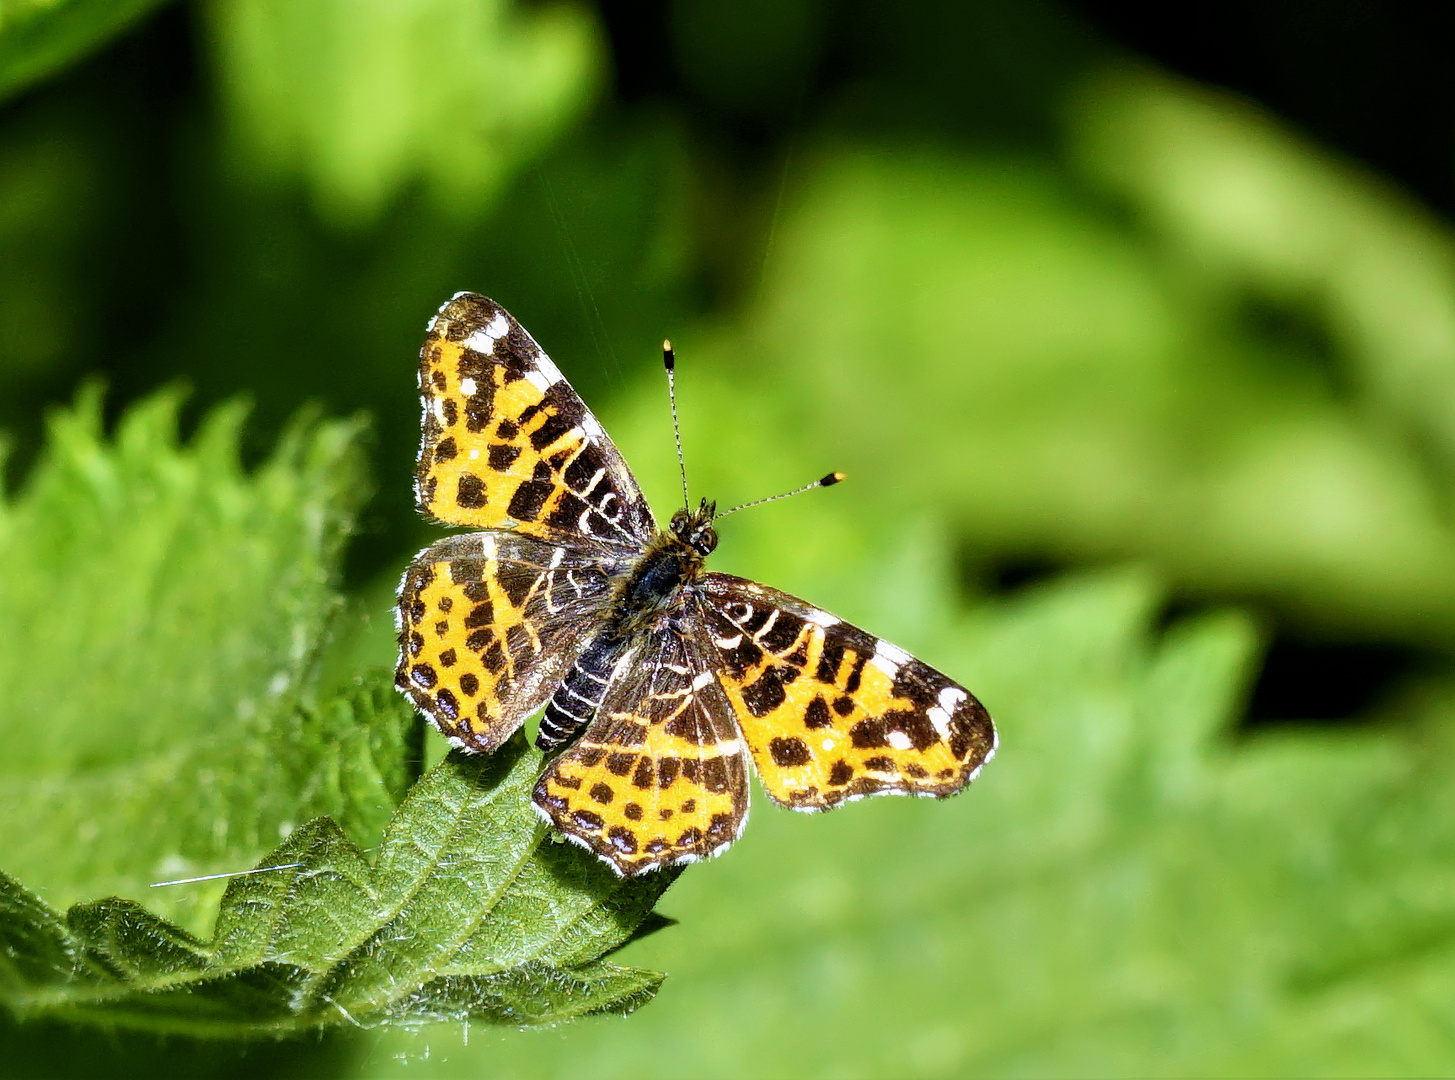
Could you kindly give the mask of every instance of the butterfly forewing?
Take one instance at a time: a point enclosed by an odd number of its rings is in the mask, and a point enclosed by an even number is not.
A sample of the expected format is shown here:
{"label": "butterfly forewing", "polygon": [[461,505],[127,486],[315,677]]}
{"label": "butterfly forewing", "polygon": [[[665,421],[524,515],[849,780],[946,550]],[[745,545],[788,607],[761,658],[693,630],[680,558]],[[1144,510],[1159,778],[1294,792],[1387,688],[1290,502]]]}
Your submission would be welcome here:
{"label": "butterfly forewing", "polygon": [[581,738],[549,766],[535,789],[535,805],[556,828],[627,875],[702,858],[722,850],[741,834],[748,808],[748,759],[728,702],[693,639],[668,629],[644,634],[618,661],[596,717]]}
{"label": "butterfly forewing", "polygon": [[944,797],[962,789],[994,753],[996,732],[983,706],[966,689],[896,647],[785,593],[730,575],[707,574],[702,583],[705,632],[715,654],[718,675],[752,753],[764,788],[775,801],[799,810],[825,810],[851,799],[892,792]]}
{"label": "butterfly forewing", "polygon": [[598,558],[516,533],[481,533],[449,537],[424,550],[409,566],[401,583],[399,605],[401,654],[395,682],[444,734],[466,749],[482,753],[494,750],[535,710],[543,705],[589,638],[590,629],[601,619],[611,596],[608,572]]}
{"label": "butterfly forewing", "polygon": [[445,304],[432,322],[421,354],[419,380],[423,412],[423,437],[416,469],[416,495],[420,510],[444,523],[486,529],[508,529],[569,544],[573,538],[622,547],[639,546],[655,532],[650,510],[617,448],[545,353],[508,313],[486,297],[462,292]]}

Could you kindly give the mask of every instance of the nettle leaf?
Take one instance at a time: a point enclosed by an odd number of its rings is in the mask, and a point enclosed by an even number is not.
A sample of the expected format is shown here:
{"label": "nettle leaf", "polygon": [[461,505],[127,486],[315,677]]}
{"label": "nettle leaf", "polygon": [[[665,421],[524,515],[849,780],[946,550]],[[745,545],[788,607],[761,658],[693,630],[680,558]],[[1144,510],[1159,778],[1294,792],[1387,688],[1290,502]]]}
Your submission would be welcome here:
{"label": "nettle leaf", "polygon": [[0,639],[0,867],[0,948],[0,1000],[14,1015],[192,1035],[277,1036],[330,1026],[470,1019],[527,1025],[632,1009],[650,999],[663,976],[606,964],[600,956],[654,925],[646,917],[671,875],[625,886],[589,855],[548,842],[528,795],[542,762],[522,742],[485,760],[448,759],[416,786],[424,749],[422,721],[384,678],[351,677],[330,691],[319,673],[339,681],[340,655],[357,656],[358,642],[329,643],[343,605],[335,587],[339,557],[364,490],[356,423],[297,422],[270,458],[250,473],[238,464],[239,407],[214,410],[188,446],[177,443],[177,394],[162,394],[128,411],[111,441],[102,436],[99,394],[88,390],[75,409],[54,416],[47,451],[21,494],[0,504],[0,617],[21,631]]}
{"label": "nettle leaf", "polygon": [[[74,407],[52,416],[46,453],[20,494],[0,504],[0,620],[17,630],[0,643],[0,864],[58,906],[113,893],[153,903],[195,932],[206,926],[222,887],[160,892],[147,887],[155,881],[240,869],[278,842],[305,814],[332,813],[362,838],[377,834],[403,790],[396,760],[410,720],[378,687],[320,711],[313,702],[317,660],[339,606],[335,569],[366,487],[358,444],[361,422],[296,423],[256,471],[243,470],[237,450],[243,407],[222,407],[205,418],[190,446],[177,443],[177,392],[156,396],[126,412],[112,441],[102,435],[100,393],[92,389]],[[393,777],[364,795],[353,781],[372,770]],[[360,729],[338,710],[354,710],[365,722]]]}
{"label": "nettle leaf", "polygon": [[528,798],[543,759],[519,735],[497,754],[483,758],[452,754],[413,789],[390,824],[373,865],[331,818],[309,820],[259,864],[273,869],[234,879],[228,887],[212,941],[202,941],[129,900],[111,899],[76,905],[62,918],[7,876],[0,876],[0,990],[22,1017],[48,1016],[154,1031],[221,1037],[291,1034],[328,1027],[471,1020],[518,1026],[548,1024],[587,1015],[630,1012],[651,999],[664,976],[599,959],[634,936],[675,873],[624,880],[577,848],[550,841]]}

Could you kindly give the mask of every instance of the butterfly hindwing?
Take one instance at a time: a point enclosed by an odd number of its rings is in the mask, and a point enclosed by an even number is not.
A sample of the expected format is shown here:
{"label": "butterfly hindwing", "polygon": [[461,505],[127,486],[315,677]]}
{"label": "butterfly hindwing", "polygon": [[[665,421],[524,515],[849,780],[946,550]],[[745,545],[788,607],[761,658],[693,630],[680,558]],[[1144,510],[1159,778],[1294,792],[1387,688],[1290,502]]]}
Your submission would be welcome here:
{"label": "butterfly hindwing", "polygon": [[421,511],[444,523],[483,529],[508,529],[566,543],[575,537],[616,547],[640,545],[656,531],[650,511],[622,456],[586,406],[530,335],[503,309],[485,297],[462,292],[445,304],[432,322],[421,352],[419,381],[423,411],[423,436],[416,468],[416,498]]}
{"label": "butterfly hindwing", "polygon": [[405,571],[399,593],[400,657],[395,684],[450,738],[471,752],[492,752],[532,713],[544,704],[587,640],[588,628],[601,618],[611,595],[608,575],[599,562],[568,549],[516,533],[481,533],[448,537],[420,553]]}
{"label": "butterfly hindwing", "polygon": [[967,690],[898,648],[782,592],[740,578],[714,573],[703,576],[705,633],[715,653],[717,671],[767,793],[778,803],[800,810],[825,810],[851,799],[890,792],[944,797],[962,789],[994,754],[996,733],[986,710]]}
{"label": "butterfly hindwing", "polygon": [[568,838],[594,852],[622,874],[629,875],[707,857],[723,849],[740,835],[748,810],[748,760],[729,705],[692,639],[666,629],[640,634],[620,656],[594,720],[578,741],[550,764],[535,788],[534,800],[541,813]]}

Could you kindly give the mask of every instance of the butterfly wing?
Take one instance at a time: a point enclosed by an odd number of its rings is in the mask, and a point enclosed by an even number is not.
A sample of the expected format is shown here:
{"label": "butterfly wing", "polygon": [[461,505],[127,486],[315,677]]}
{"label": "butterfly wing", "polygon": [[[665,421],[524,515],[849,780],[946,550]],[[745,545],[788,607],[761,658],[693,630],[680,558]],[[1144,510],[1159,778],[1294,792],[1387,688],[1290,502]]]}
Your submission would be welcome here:
{"label": "butterfly wing", "polygon": [[995,753],[995,729],[984,707],[964,688],[898,648],[785,593],[734,576],[706,574],[701,585],[704,625],[720,682],[732,706],[767,793],[779,803],[801,810],[827,810],[846,800],[891,792],[941,797],[959,792]]}
{"label": "butterfly wing", "polygon": [[616,664],[595,718],[581,739],[550,764],[535,788],[534,801],[542,815],[569,839],[594,852],[625,876],[714,855],[740,836],[748,810],[748,760],[729,705],[693,639],[668,630],[644,633],[632,641]]}
{"label": "butterfly wing", "polygon": [[421,354],[419,377],[423,414],[423,436],[416,468],[416,496],[420,511],[444,523],[484,529],[509,529],[561,543],[578,538],[614,546],[638,547],[656,531],[649,508],[622,456],[586,406],[527,332],[501,307],[483,296],[462,292],[445,304],[431,324]]}
{"label": "butterfly wing", "polygon": [[598,559],[582,552],[515,533],[487,532],[449,537],[422,551],[405,571],[399,594],[400,659],[395,684],[457,745],[474,752],[492,752],[536,709],[545,703],[586,642],[589,629],[598,624],[610,599],[609,573]]}

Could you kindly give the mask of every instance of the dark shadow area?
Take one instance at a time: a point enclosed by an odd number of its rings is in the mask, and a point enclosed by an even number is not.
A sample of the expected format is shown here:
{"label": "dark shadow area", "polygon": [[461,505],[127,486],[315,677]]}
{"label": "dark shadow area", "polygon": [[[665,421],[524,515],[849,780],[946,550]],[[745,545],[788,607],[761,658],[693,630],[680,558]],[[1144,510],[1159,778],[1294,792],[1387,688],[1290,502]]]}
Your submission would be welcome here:
{"label": "dark shadow area", "polygon": [[1348,641],[1322,641],[1281,631],[1274,636],[1268,648],[1244,718],[1244,727],[1255,728],[1288,722],[1345,723],[1362,719],[1414,678],[1433,669],[1438,659],[1430,652],[1384,643]]}
{"label": "dark shadow area", "polygon": [[[1241,724],[1247,730],[1287,724],[1331,725],[1361,722],[1416,680],[1447,668],[1449,662],[1437,652],[1381,641],[1321,637],[1298,628],[1273,625],[1268,640]],[[961,578],[971,603],[988,596],[1006,597],[1084,568],[1079,564],[1029,552],[998,560],[974,551],[961,556]],[[1225,607],[1263,607],[1247,596],[1217,596],[1176,591],[1165,599],[1151,632],[1158,637],[1179,622]]]}
{"label": "dark shadow area", "polygon": [[1007,594],[1050,579],[1070,569],[1072,564],[1032,554],[1026,554],[1014,558],[997,560],[982,565],[971,570],[973,577],[982,590],[995,594]]}
{"label": "dark shadow area", "polygon": [[1455,33],[1455,6],[1414,0],[1244,0],[1204,5],[1149,5],[1119,0],[1072,0],[1066,5],[1112,39],[1183,75],[1226,87],[1262,102],[1319,140],[1390,174],[1446,214],[1455,210],[1455,65],[1448,62],[1449,43]]}
{"label": "dark shadow area", "polygon": [[1292,298],[1277,298],[1248,289],[1235,299],[1232,324],[1252,342],[1259,346],[1258,357],[1265,369],[1286,368],[1312,374],[1332,393],[1347,402],[1359,401],[1359,388],[1332,336],[1326,317],[1316,309],[1312,301],[1302,301]]}
{"label": "dark shadow area", "polygon": [[117,1030],[110,1031],[45,1021],[18,1023],[0,1012],[0,1053],[5,1061],[0,1075],[27,1080],[64,1080],[106,1077],[115,1080],[164,1080],[175,1077],[205,1077],[209,1080],[320,1080],[352,1074],[362,1046],[348,1033],[276,1041],[232,1042],[143,1034]]}

